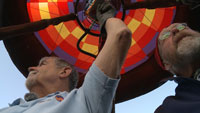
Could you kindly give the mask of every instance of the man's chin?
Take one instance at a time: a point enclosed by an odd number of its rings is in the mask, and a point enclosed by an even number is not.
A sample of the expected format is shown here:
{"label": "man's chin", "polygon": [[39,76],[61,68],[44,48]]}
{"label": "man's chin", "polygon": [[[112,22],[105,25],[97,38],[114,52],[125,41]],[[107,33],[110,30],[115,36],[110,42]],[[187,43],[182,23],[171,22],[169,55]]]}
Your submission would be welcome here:
{"label": "man's chin", "polygon": [[32,88],[36,85],[36,81],[34,80],[27,79],[25,84],[27,89],[28,89],[30,92]]}

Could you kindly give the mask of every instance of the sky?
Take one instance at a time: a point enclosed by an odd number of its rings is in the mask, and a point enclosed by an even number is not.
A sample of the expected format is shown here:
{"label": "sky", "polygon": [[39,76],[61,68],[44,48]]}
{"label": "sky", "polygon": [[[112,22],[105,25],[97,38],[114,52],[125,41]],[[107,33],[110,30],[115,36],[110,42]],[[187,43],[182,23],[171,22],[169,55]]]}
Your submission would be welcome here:
{"label": "sky", "polygon": [[[4,107],[8,107],[8,103],[12,103],[15,99],[19,98],[23,98],[24,94],[28,92],[28,91],[25,86],[25,78],[19,71],[15,66],[11,60],[6,50],[2,41],[0,41],[0,78],[1,76],[0,83],[0,92],[1,90],[0,97],[0,109]],[[173,95],[175,94],[174,90],[177,85],[173,81],[169,81],[160,87],[144,95],[125,102],[119,103],[121,104],[116,104],[116,113],[154,113],[155,109],[161,104],[165,97],[170,96],[168,95]]]}

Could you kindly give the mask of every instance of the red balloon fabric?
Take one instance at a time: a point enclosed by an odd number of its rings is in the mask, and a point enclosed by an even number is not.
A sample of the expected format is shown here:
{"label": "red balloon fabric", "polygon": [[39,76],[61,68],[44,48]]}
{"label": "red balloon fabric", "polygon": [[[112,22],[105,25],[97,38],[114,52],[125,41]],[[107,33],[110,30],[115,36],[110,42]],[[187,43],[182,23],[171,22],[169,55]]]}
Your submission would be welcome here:
{"label": "red balloon fabric", "polygon": [[[99,38],[96,36],[100,33],[99,30],[99,25],[91,21],[85,14],[84,9],[86,0],[27,0],[27,6],[29,17],[32,22],[43,19],[47,19],[56,17],[61,16],[72,13],[77,13],[78,20],[70,21],[61,23],[56,26],[50,26],[45,29],[35,33],[35,34],[38,39],[49,53],[54,53],[58,56],[65,59],[71,64],[75,66],[78,71],[82,73],[86,73],[94,60],[94,58],[85,54],[81,53],[77,48],[77,42],[80,38],[80,37],[86,33],[86,35],[83,39],[80,44],[81,49],[90,53],[97,55],[98,51]],[[155,48],[156,39],[162,29],[172,23],[176,11],[175,7],[154,9],[152,10],[145,9],[129,10],[124,10],[122,5],[116,16],[118,18],[122,18],[125,14],[124,21],[129,28],[132,32],[132,43],[126,59],[121,71],[121,74],[125,73],[131,70],[140,65],[149,59],[149,57]],[[142,0],[131,0],[132,4],[134,2],[140,1]],[[84,29],[90,29],[89,33]],[[77,7],[75,6],[78,1]]]}

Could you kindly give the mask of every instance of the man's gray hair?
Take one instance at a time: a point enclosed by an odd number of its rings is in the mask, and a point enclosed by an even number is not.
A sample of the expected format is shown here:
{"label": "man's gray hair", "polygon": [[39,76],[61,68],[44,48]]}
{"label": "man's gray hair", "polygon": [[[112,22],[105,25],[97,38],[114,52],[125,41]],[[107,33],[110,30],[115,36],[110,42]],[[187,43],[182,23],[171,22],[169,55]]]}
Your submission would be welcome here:
{"label": "man's gray hair", "polygon": [[72,71],[69,76],[69,89],[70,91],[77,87],[78,79],[78,73],[74,67],[74,66],[70,64],[66,61],[65,60],[58,57],[53,57],[55,58],[55,62],[58,67],[60,68],[64,67],[69,66],[72,68]]}

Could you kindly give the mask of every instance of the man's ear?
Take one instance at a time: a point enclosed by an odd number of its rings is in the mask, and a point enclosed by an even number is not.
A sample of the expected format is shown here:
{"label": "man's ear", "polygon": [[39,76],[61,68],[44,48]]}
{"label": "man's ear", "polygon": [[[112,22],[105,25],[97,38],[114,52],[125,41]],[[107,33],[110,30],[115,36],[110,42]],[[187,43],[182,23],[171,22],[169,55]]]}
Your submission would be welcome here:
{"label": "man's ear", "polygon": [[69,66],[65,66],[67,67],[63,67],[61,70],[60,76],[58,77],[63,78],[64,78],[68,77],[71,73],[72,72],[72,68]]}

